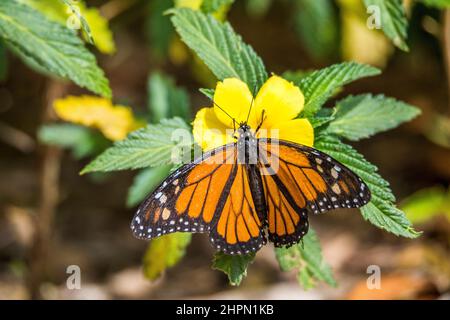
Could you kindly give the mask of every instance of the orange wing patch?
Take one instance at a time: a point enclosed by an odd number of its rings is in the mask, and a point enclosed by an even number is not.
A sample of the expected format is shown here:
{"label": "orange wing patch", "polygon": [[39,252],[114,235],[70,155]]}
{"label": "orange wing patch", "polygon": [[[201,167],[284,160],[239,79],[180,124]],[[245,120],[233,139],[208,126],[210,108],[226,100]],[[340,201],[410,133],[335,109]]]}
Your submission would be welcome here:
{"label": "orange wing patch", "polygon": [[247,253],[251,251],[256,251],[265,241],[264,236],[261,231],[262,223],[258,217],[251,193],[246,169],[244,165],[237,164],[234,169],[235,171],[235,177],[228,196],[225,201],[224,207],[220,213],[220,217],[217,224],[216,233],[211,232],[211,240],[218,249],[230,254],[234,254]]}
{"label": "orange wing patch", "polygon": [[182,215],[187,213],[190,218],[197,218],[201,215],[202,220],[206,223],[211,222],[221,194],[230,175],[233,165],[226,163],[229,157],[234,155],[223,152],[213,156],[206,161],[194,167],[192,171],[187,176],[186,183],[181,193],[176,202],[177,215]]}
{"label": "orange wing patch", "polygon": [[[265,196],[267,202],[268,214],[268,218],[269,240],[273,242],[276,247],[280,246],[291,245],[298,242],[301,237],[306,233],[308,228],[307,213],[305,208],[296,205],[292,205],[288,198],[287,194],[281,191],[278,185],[279,184],[278,177],[273,175],[263,175],[263,181]],[[290,183],[286,186],[288,190],[294,190],[296,186]],[[293,195],[298,194],[297,190]],[[302,197],[303,204],[305,203]]]}

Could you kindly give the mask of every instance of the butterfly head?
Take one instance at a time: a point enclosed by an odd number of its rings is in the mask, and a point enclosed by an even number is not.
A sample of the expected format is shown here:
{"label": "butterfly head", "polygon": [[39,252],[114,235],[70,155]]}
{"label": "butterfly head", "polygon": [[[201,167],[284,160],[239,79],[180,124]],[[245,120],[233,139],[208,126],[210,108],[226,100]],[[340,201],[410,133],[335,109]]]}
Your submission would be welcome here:
{"label": "butterfly head", "polygon": [[237,129],[240,138],[246,138],[248,139],[253,135],[251,130],[250,126],[243,122],[244,123],[240,123],[238,130]]}

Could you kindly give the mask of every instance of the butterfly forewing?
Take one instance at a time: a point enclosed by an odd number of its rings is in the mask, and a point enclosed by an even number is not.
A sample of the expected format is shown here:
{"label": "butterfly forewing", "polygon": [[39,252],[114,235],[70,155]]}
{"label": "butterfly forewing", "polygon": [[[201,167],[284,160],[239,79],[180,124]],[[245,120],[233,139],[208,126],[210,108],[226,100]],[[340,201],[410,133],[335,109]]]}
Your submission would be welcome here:
{"label": "butterfly forewing", "polygon": [[202,158],[183,166],[174,172],[141,204],[132,221],[131,228],[136,238],[149,239],[165,234],[179,231],[186,232],[202,232],[209,231],[211,227],[217,221],[216,209],[221,206],[220,200],[224,193],[233,168],[230,157],[235,157],[232,146],[227,145],[205,154]]}

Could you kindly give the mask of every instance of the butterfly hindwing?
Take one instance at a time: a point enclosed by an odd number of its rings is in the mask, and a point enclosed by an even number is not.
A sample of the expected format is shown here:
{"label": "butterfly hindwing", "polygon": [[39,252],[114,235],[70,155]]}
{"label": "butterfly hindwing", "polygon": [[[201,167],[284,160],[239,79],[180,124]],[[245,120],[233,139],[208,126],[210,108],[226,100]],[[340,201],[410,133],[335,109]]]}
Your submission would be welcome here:
{"label": "butterfly hindwing", "polygon": [[277,175],[263,175],[262,177],[267,207],[267,216],[269,240],[277,247],[284,246],[288,246],[296,243],[308,232],[308,218],[306,208],[298,205],[292,197],[296,193],[292,194],[284,185],[280,180]]}
{"label": "butterfly hindwing", "polygon": [[252,196],[248,173],[245,164],[236,164],[233,169],[232,180],[229,190],[223,200],[223,205],[218,215],[219,216],[217,225],[211,229],[210,236],[210,240],[217,249],[231,255],[236,254],[246,254],[250,252],[257,252],[266,241],[264,233],[262,229],[263,221],[259,217]]}
{"label": "butterfly hindwing", "polygon": [[268,204],[269,238],[276,246],[289,245],[298,242],[308,230],[307,213],[318,213],[339,208],[352,208],[364,206],[370,199],[370,191],[362,180],[350,170],[329,156],[313,148],[281,140],[260,139],[259,143],[260,157],[260,166],[264,183],[266,200]]}

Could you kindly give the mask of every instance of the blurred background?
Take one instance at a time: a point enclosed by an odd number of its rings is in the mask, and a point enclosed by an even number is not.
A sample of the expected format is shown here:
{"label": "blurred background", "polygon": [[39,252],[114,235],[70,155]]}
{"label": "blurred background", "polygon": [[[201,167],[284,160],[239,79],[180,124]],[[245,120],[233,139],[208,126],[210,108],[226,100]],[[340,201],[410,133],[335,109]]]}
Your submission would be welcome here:
{"label": "blurred background", "polygon": [[[361,1],[240,0],[217,14],[219,19],[227,19],[263,59],[268,70],[278,74],[288,70],[312,70],[345,60],[353,60],[382,67],[383,75],[358,81],[348,86],[327,104],[347,95],[367,92],[384,94],[421,108],[423,114],[412,122],[354,145],[368,160],[377,165],[382,176],[389,181],[400,206],[423,235],[415,240],[399,238],[378,229],[364,220],[357,210],[341,210],[310,218],[321,241],[325,260],[332,266],[339,287],[334,288],[321,284],[307,292],[298,285],[295,273],[281,273],[270,245],[263,248],[249,268],[247,277],[239,287],[231,287],[223,273],[211,269],[212,250],[205,235],[195,235],[182,261],[153,282],[146,279],[142,270],[142,262],[148,243],[134,239],[128,226],[136,208],[126,199],[136,172],[122,172],[79,176],[79,172],[107,142],[104,138],[84,156],[77,156],[76,152],[44,143],[39,138],[42,126],[58,121],[52,109],[53,101],[69,94],[78,95],[86,92],[66,82],[40,75],[23,64],[18,58],[2,51],[0,55],[7,65],[1,68],[0,99],[0,299],[108,299],[119,298],[154,299],[189,298],[282,299],[359,299],[364,298],[399,299],[450,299],[450,105],[449,101],[450,25],[450,9],[436,9],[414,1],[405,2],[410,23],[408,35],[409,52],[400,51],[380,32],[366,28],[367,15]],[[136,115],[145,114],[152,99],[151,78],[156,75],[187,91],[191,107],[189,118],[193,117],[197,109],[210,104],[197,88],[214,86],[215,79],[181,42],[173,31],[168,17],[161,14],[174,4],[169,1],[111,0],[107,1],[88,1],[89,6],[96,7],[109,22],[116,47],[104,50],[92,48],[111,83],[115,103],[131,106]],[[369,290],[366,285],[367,269],[371,264],[381,267],[382,290]],[[81,270],[81,290],[68,290],[66,267],[77,264]]]}

